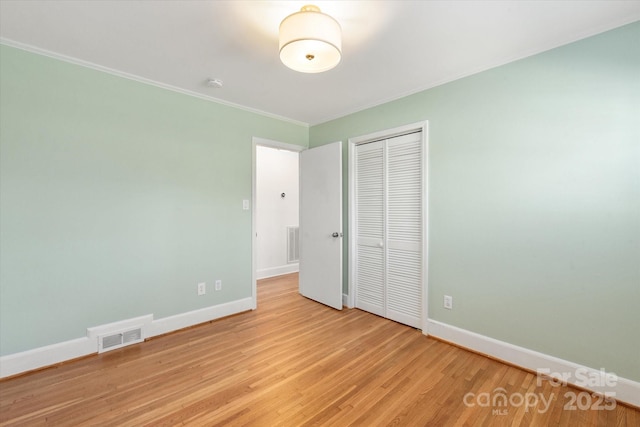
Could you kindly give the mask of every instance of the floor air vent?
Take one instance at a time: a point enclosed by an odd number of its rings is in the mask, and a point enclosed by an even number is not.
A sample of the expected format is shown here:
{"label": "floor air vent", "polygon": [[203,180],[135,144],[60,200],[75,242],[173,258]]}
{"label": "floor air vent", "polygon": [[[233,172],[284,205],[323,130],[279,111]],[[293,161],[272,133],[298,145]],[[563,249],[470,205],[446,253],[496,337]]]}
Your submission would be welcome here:
{"label": "floor air vent", "polygon": [[100,353],[133,344],[138,343],[143,341],[142,331],[142,327],[137,327],[129,330],[98,336],[99,347],[98,352]]}

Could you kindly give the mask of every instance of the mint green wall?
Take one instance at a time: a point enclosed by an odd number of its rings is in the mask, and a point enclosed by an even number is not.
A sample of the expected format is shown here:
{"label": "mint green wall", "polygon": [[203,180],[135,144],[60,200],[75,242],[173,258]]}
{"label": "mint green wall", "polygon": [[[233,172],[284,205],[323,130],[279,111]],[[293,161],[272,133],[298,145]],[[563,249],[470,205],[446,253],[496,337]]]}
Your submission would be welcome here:
{"label": "mint green wall", "polygon": [[[253,136],[307,146],[308,128],[180,94],[1,45],[0,56],[0,352],[4,355],[85,336],[86,328],[151,313],[160,318],[251,296],[251,212],[242,210],[242,199],[251,199],[251,153]],[[206,281],[209,287],[206,297],[196,296],[196,283]],[[212,286],[215,279],[223,280],[223,290],[215,293]]]}
{"label": "mint green wall", "polygon": [[[640,376],[640,152],[640,22],[323,124],[310,128],[310,147],[422,120],[429,120],[430,167],[429,208],[429,317],[478,333],[595,368],[603,368],[639,382]],[[454,296],[454,310],[442,309],[443,294]]]}
{"label": "mint green wall", "polygon": [[[429,261],[430,317],[465,329],[640,381],[640,309],[640,49],[640,23],[628,26],[311,128],[311,129],[205,101],[4,46],[0,46],[0,354],[4,355],[84,336],[88,327],[151,313],[158,318],[251,296],[250,213],[241,210],[242,200],[251,197],[251,137],[256,136],[295,144],[315,146],[422,120],[430,120],[430,257]],[[196,282],[223,279],[223,291],[196,297]],[[454,296],[454,311],[441,309],[444,293]]]}

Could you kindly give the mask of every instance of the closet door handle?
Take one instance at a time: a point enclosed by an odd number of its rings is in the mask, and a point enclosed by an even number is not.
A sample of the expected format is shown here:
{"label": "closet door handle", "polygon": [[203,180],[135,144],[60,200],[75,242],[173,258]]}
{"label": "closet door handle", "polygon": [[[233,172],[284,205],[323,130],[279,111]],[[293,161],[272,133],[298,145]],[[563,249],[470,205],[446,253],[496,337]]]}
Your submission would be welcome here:
{"label": "closet door handle", "polygon": [[332,237],[336,238],[338,237],[342,237],[343,235],[342,233],[334,232],[332,235]]}

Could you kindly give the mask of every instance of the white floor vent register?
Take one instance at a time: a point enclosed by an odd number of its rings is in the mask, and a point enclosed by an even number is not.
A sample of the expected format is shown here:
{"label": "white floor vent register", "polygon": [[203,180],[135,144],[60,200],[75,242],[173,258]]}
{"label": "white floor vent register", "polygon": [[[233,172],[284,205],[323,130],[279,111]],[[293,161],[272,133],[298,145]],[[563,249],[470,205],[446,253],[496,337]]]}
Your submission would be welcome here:
{"label": "white floor vent register", "polygon": [[101,353],[133,344],[143,342],[142,327],[137,327],[123,331],[99,336],[98,341],[99,345],[98,352]]}

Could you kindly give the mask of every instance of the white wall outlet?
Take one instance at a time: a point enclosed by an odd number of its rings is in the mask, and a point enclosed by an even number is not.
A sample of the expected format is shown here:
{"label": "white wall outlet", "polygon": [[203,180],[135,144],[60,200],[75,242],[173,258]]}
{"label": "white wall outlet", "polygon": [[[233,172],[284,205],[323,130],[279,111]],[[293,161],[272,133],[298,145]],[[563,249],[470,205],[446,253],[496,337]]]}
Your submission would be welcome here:
{"label": "white wall outlet", "polygon": [[205,295],[206,293],[206,283],[204,282],[200,282],[202,283],[198,283],[197,288],[197,295],[200,296]]}
{"label": "white wall outlet", "polygon": [[453,307],[453,300],[452,296],[446,295],[444,295],[444,308],[447,309],[451,310]]}
{"label": "white wall outlet", "polygon": [[220,280],[216,280],[215,283],[215,289],[216,291],[220,291],[222,287],[222,281]]}

